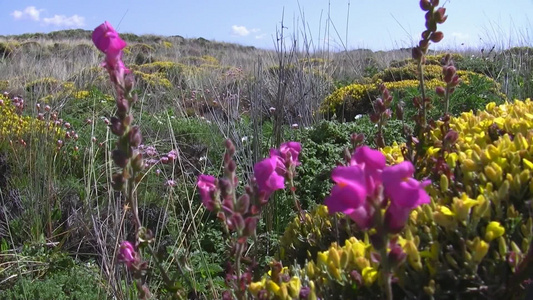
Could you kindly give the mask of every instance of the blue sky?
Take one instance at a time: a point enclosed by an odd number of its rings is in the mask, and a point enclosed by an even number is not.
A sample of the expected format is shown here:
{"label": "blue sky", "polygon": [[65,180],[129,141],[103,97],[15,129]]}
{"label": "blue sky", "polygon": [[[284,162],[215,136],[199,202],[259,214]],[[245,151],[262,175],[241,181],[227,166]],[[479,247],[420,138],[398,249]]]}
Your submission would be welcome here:
{"label": "blue sky", "polygon": [[[301,19],[305,19],[307,37],[313,40],[313,49],[328,47],[334,50],[343,50],[345,44],[349,49],[366,48],[374,50],[387,50],[402,47],[411,47],[416,43],[424,26],[424,13],[419,9],[418,0],[330,0],[285,0],[150,0],[128,1],[124,0],[108,1],[99,0],[91,1],[72,0],[32,1],[25,0],[11,1],[0,1],[0,35],[19,34],[33,32],[46,32],[75,28],[92,29],[107,19],[119,31],[139,34],[180,35],[187,38],[202,37],[211,40],[232,42],[264,48],[273,48],[276,30],[280,28],[283,13],[287,37],[297,32],[304,32]],[[479,48],[496,44],[500,46],[517,45],[533,45],[532,20],[528,19],[528,13],[533,12],[533,0],[440,0],[447,9],[448,21],[439,27],[445,34],[445,39],[434,48]]]}

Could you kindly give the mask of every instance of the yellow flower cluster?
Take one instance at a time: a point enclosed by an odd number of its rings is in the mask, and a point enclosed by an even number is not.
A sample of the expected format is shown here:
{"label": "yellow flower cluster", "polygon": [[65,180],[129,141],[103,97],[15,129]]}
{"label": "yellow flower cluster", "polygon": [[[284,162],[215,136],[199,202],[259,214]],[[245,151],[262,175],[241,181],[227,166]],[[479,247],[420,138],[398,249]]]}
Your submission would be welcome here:
{"label": "yellow flower cluster", "polygon": [[[333,112],[346,101],[355,102],[367,102],[369,103],[379,95],[379,85],[383,82],[379,81],[375,83],[362,84],[357,83],[342,87],[336,90],[324,100],[324,101],[321,105],[320,110],[322,113]],[[409,88],[416,88],[420,86],[419,80],[401,80],[403,81],[389,82],[386,83],[386,87],[391,91]],[[424,82],[427,89],[434,89],[438,86],[442,86],[445,84],[440,80],[436,79],[432,79]]]}
{"label": "yellow flower cluster", "polygon": [[15,107],[7,97],[0,95],[0,143],[3,143],[13,141],[29,141],[31,137],[38,139],[42,139],[43,135],[49,137],[53,140],[56,141],[65,135],[64,131],[61,127],[57,126],[52,123],[48,123],[29,116],[22,116],[18,114]]}
{"label": "yellow flower cluster", "polygon": [[[307,263],[304,268],[295,270],[295,274],[291,277],[288,268],[283,268],[281,272],[288,281],[279,280],[284,276],[274,275],[270,272],[257,282],[252,282],[249,286],[249,291],[256,297],[261,291],[265,291],[269,299],[299,299],[300,291],[304,285],[308,290],[308,295],[307,299],[318,299],[317,296],[322,288],[316,285],[324,286],[334,282],[343,285],[363,285],[368,287],[373,285],[378,278],[378,263],[371,260],[370,253],[371,246],[367,238],[364,242],[353,237],[346,240],[344,246],[340,246],[336,243],[332,243],[328,250],[317,253],[317,258],[316,263],[312,260]],[[360,275],[358,276],[350,275],[355,273]]]}
{"label": "yellow flower cluster", "polygon": [[[268,276],[263,277],[263,279],[257,282],[252,282],[249,286],[249,290],[253,296],[257,297],[260,292],[265,292],[270,299],[273,298],[286,300],[293,299],[299,299],[302,283],[298,276],[294,276],[290,277],[288,268],[284,267],[279,274],[272,274],[272,270],[268,272]],[[308,299],[316,300],[317,298],[315,294],[311,294]],[[288,281],[282,280],[282,277],[288,278]]]}
{"label": "yellow flower cluster", "polygon": [[171,89],[172,87],[172,83],[167,79],[163,73],[144,73],[140,71],[133,71],[133,73],[141,86],[145,85],[153,88],[162,87],[165,89]]}
{"label": "yellow flower cluster", "polygon": [[284,234],[280,241],[280,250],[277,258],[284,261],[288,258],[291,260],[286,262],[292,263],[292,259],[294,259],[297,253],[307,251],[302,251],[304,247],[309,248],[315,247],[321,243],[324,236],[327,236],[332,227],[332,218],[328,213],[327,206],[319,205],[314,210],[305,213],[305,218],[304,222],[301,222],[300,217],[295,217],[293,221],[286,227]]}

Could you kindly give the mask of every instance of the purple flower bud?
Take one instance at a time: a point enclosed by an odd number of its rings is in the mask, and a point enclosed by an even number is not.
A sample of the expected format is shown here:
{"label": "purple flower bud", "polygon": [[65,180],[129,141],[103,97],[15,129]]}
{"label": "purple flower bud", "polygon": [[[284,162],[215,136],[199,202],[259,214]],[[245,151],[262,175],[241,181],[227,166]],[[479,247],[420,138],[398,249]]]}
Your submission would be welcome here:
{"label": "purple flower bud", "polygon": [[435,90],[437,95],[441,97],[444,97],[445,95],[445,89],[443,87],[439,86],[437,86]]}
{"label": "purple flower bud", "polygon": [[128,158],[125,152],[119,149],[116,149],[112,151],[112,155],[111,156],[116,165],[122,168],[125,168],[128,162]]}
{"label": "purple flower bud", "polygon": [[113,189],[117,191],[120,191],[124,188],[125,180],[122,174],[120,173],[116,173],[112,175],[112,180],[111,184]]}
{"label": "purple flower bud", "polygon": [[459,136],[458,132],[453,130],[449,130],[446,134],[444,138],[444,141],[450,144],[453,144],[458,140]]}
{"label": "purple flower bud", "polygon": [[121,121],[121,120],[116,117],[112,117],[111,120],[111,124],[110,128],[112,133],[118,136],[122,136],[124,134],[125,130],[125,129]]}
{"label": "purple flower bud", "polygon": [[441,41],[444,37],[444,34],[440,31],[434,31],[430,36],[430,40],[435,43],[437,43]]}
{"label": "purple flower bud", "polygon": [[424,11],[429,11],[432,7],[432,6],[429,1],[430,0],[421,0],[420,3],[420,8]]}
{"label": "purple flower bud", "polygon": [[412,58],[416,61],[421,61],[421,60],[423,56],[423,52],[419,46],[412,48]]}
{"label": "purple flower bud", "polygon": [[142,136],[140,130],[138,126],[135,126],[131,128],[128,134],[130,146],[135,147],[139,146],[141,144],[142,140]]}
{"label": "purple flower bud", "polygon": [[380,115],[379,115],[375,113],[371,113],[370,115],[370,119],[372,123],[376,124],[378,123],[380,119]]}
{"label": "purple flower bud", "polygon": [[254,236],[256,232],[257,222],[258,221],[256,217],[247,217],[245,220],[245,225],[243,233],[244,236]]}
{"label": "purple flower bud", "polygon": [[135,81],[134,76],[130,73],[125,76],[125,81],[124,81],[126,93],[128,93],[132,91],[134,87]]}
{"label": "purple flower bud", "polygon": [[129,104],[127,100],[127,99],[121,97],[116,99],[116,104],[119,115],[124,115],[128,112],[129,108]]}
{"label": "purple flower bud", "polygon": [[407,255],[399,244],[395,244],[391,246],[391,250],[388,254],[388,257],[389,261],[393,267],[395,267],[399,266],[405,262]]}
{"label": "purple flower bud", "polygon": [[132,160],[131,165],[134,171],[138,171],[137,172],[142,170],[144,166],[143,164],[143,160],[142,153],[138,153]]}
{"label": "purple flower bud", "polygon": [[433,17],[435,22],[439,24],[441,24],[445,22],[447,18],[446,14],[445,16],[446,8],[440,7],[442,8],[438,8],[434,13],[434,15]]}

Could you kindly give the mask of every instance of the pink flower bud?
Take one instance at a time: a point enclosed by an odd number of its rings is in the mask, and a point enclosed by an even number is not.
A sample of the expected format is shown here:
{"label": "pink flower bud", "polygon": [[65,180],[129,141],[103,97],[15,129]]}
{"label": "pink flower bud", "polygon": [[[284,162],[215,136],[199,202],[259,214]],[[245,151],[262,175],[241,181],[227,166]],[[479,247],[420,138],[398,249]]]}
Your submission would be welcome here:
{"label": "pink flower bud", "polygon": [[415,61],[419,61],[421,60],[423,56],[423,52],[420,47],[416,46],[418,47],[413,47],[412,52],[412,57]]}
{"label": "pink flower bud", "polygon": [[116,165],[122,168],[125,168],[129,160],[128,159],[127,155],[122,150],[116,149],[112,151],[111,156]]}
{"label": "pink flower bud", "polygon": [[420,8],[424,11],[429,11],[432,7],[432,6],[429,1],[430,0],[421,0],[420,3]]}
{"label": "pink flower bud", "polygon": [[440,31],[436,31],[431,34],[430,39],[432,42],[437,43],[441,41],[444,37],[444,34]]}
{"label": "pink flower bud", "polygon": [[434,17],[433,15],[434,20],[437,24],[441,24],[445,22],[447,18],[446,14],[445,16],[446,8],[440,7],[442,8],[438,8],[434,13]]}
{"label": "pink flower bud", "polygon": [[444,139],[447,143],[452,144],[453,144],[458,140],[459,136],[458,132],[453,130],[449,130],[445,136]]}
{"label": "pink flower bud", "polygon": [[140,145],[142,141],[142,136],[140,130],[138,126],[135,126],[131,128],[128,134],[129,140],[129,142],[132,147],[136,147]]}
{"label": "pink flower bud", "polygon": [[435,88],[437,89],[435,90],[437,95],[441,97],[444,97],[445,95],[445,89],[443,87],[439,86]]}

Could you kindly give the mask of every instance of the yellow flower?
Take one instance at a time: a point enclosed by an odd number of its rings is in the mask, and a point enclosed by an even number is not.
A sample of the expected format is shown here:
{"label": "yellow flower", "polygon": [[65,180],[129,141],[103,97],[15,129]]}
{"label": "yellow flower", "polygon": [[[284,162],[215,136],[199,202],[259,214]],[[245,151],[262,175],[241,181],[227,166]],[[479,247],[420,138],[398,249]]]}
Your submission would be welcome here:
{"label": "yellow flower", "polygon": [[377,270],[371,267],[367,267],[362,270],[362,275],[365,285],[369,286],[373,284],[376,280],[378,276],[378,274]]}
{"label": "yellow flower", "polygon": [[485,239],[488,243],[495,239],[500,237],[505,233],[505,229],[499,222],[493,221],[487,225],[485,235]]}
{"label": "yellow flower", "polygon": [[250,292],[255,296],[257,296],[259,292],[265,288],[265,284],[266,280],[264,279],[258,282],[254,282],[250,283],[249,288]]}

